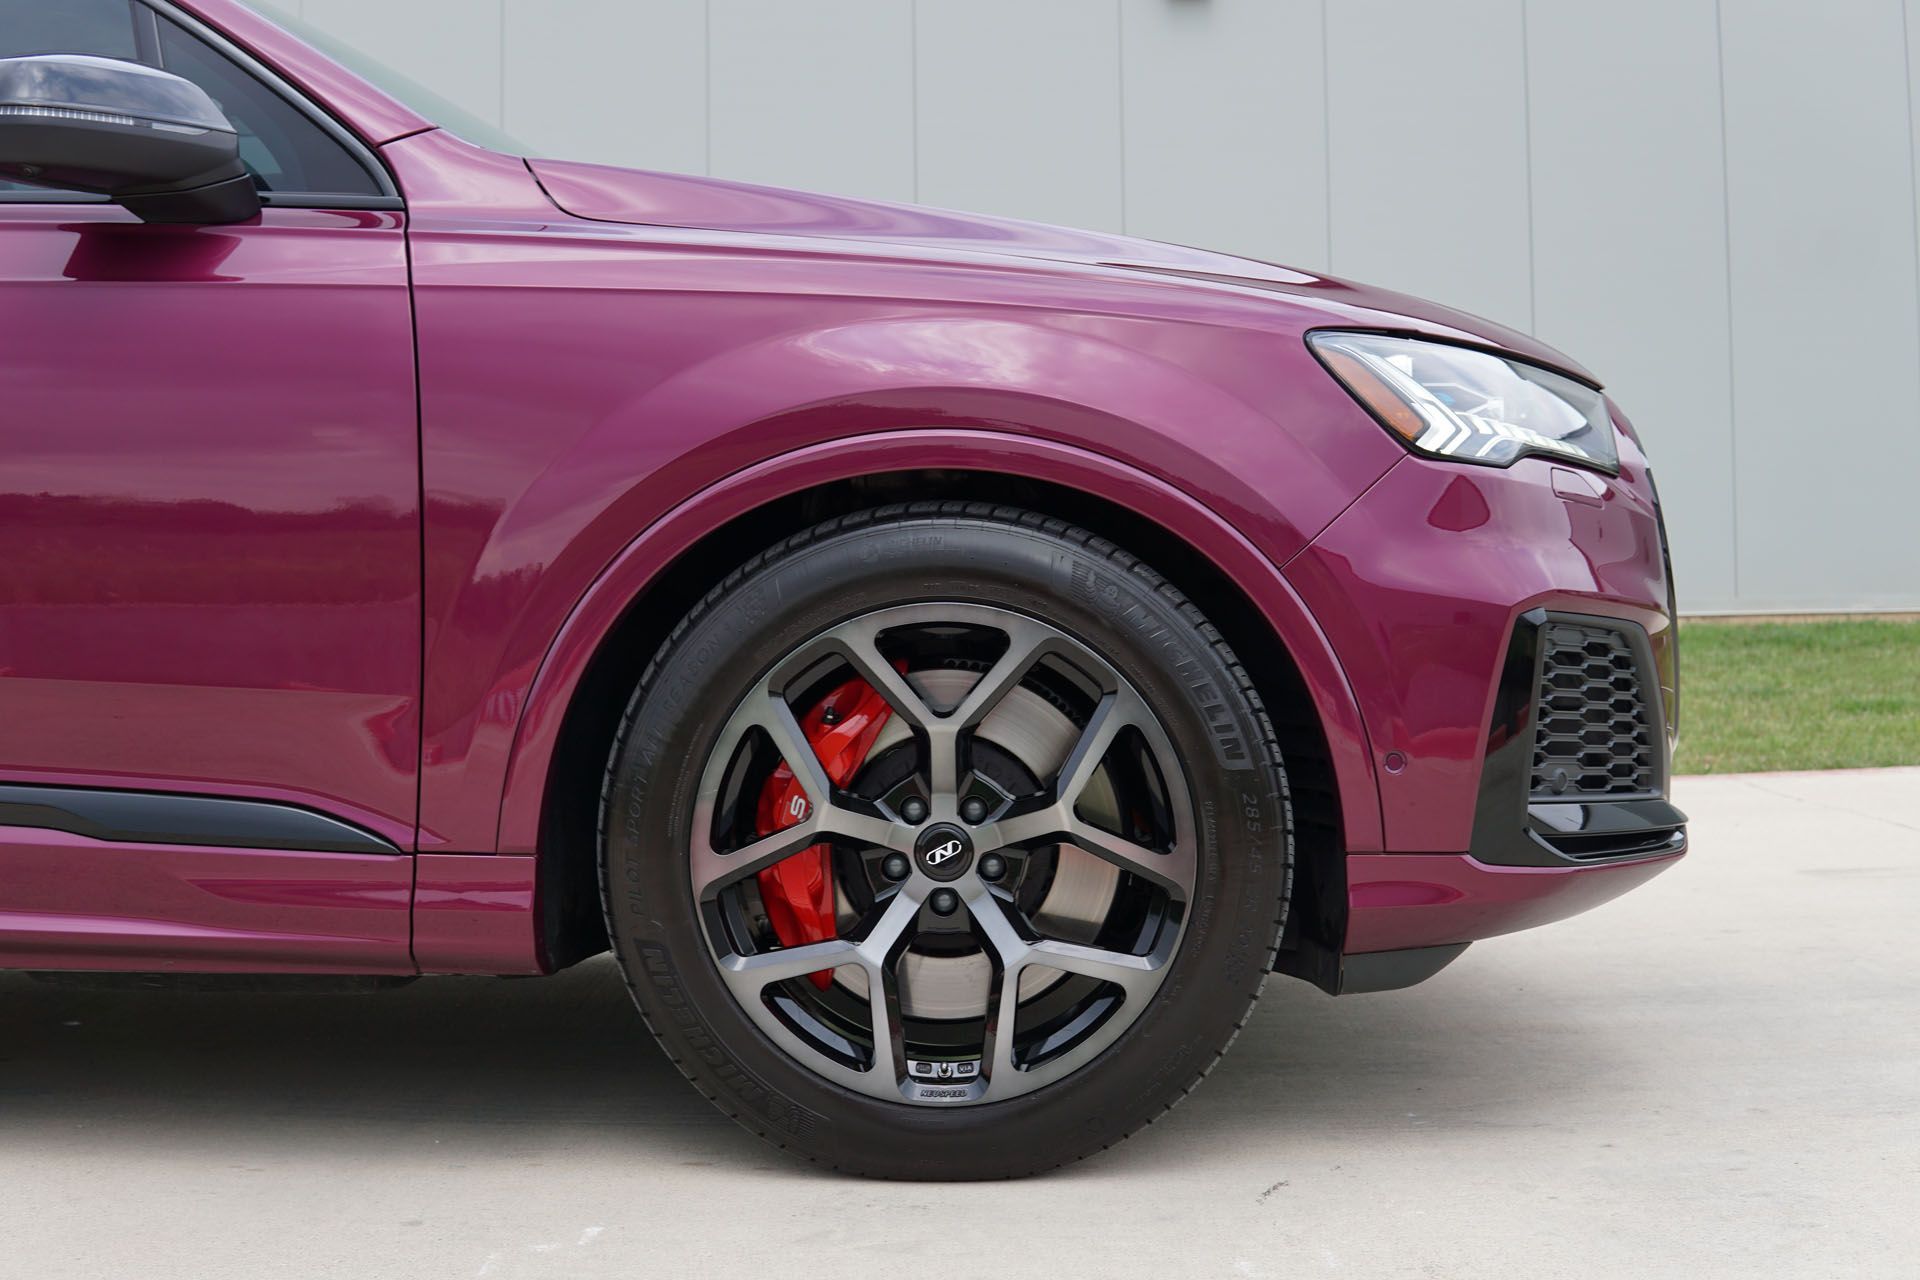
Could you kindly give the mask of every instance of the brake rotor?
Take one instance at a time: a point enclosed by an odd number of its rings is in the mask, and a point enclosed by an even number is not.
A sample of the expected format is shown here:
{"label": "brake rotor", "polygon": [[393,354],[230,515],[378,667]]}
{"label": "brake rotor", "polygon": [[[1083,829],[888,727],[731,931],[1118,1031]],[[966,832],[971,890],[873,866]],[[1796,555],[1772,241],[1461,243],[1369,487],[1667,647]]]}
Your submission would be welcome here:
{"label": "brake rotor", "polygon": [[[899,968],[901,1013],[915,1019],[954,1020],[983,1017],[992,979],[992,963],[982,950],[959,955],[935,955],[909,948]],[[1079,737],[1080,729],[1062,709],[1027,687],[1013,689],[974,731],[976,740],[994,744],[1037,778],[1054,777]],[[1109,914],[1119,883],[1119,871],[1110,864],[1069,844],[1056,849],[1053,877],[1032,921],[1050,936],[1069,942],[1092,943]],[[906,673],[908,682],[930,706],[959,706],[981,675],[966,668],[933,668]],[[1118,824],[1118,805],[1110,780],[1101,769],[1082,794],[1078,808],[1093,822]],[[874,739],[867,759],[877,760],[912,737],[910,727],[894,716]],[[1019,996],[1023,1003],[1037,996],[1065,977],[1058,971],[1034,965],[1022,973]],[[834,972],[834,981],[863,1000],[867,995],[866,973],[846,966]],[[856,914],[841,885],[838,904],[843,922],[851,923]]]}

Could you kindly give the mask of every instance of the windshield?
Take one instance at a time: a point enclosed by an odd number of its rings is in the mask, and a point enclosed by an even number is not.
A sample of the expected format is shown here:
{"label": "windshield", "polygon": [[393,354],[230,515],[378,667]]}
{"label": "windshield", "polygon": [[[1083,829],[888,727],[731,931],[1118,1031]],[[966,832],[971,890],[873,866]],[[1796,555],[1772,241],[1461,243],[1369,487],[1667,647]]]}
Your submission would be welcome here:
{"label": "windshield", "polygon": [[496,125],[482,119],[338,37],[316,27],[282,7],[276,0],[245,0],[253,8],[416,113],[468,141],[508,154],[527,155],[530,149]]}

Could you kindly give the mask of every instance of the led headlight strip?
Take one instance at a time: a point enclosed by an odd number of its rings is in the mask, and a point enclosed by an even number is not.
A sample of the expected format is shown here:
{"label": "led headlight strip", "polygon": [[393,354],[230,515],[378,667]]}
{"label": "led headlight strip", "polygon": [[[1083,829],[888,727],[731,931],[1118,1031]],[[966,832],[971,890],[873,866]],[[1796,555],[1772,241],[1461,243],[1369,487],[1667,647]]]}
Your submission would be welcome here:
{"label": "led headlight strip", "polygon": [[1619,467],[1612,420],[1602,393],[1570,378],[1515,359],[1450,344],[1370,333],[1316,330],[1308,342],[1327,368],[1386,428],[1417,452],[1454,461],[1505,467],[1526,456],[1543,455],[1575,461],[1613,474]]}

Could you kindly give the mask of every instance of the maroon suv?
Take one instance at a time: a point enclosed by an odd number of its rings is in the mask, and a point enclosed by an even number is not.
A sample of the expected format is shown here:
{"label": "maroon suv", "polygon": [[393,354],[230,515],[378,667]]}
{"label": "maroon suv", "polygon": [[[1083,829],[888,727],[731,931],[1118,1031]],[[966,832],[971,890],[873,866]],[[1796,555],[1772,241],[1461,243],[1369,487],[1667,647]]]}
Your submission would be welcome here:
{"label": "maroon suv", "polygon": [[1479,939],[1571,915],[1642,883],[1684,852],[1684,817],[1667,800],[1677,687],[1671,586],[1653,481],[1634,431],[1582,368],[1521,334],[1410,298],[1271,265],[1111,235],[512,154],[352,52],[298,39],[237,0],[0,0],[0,965],[21,969],[393,980],[423,973],[546,974],[611,947],[654,1034],[698,1088],[759,1135],[812,1160],[873,1174],[948,1178],[1029,1173],[1107,1146],[1162,1113],[1209,1071],[1274,970],[1342,995],[1418,983]]}

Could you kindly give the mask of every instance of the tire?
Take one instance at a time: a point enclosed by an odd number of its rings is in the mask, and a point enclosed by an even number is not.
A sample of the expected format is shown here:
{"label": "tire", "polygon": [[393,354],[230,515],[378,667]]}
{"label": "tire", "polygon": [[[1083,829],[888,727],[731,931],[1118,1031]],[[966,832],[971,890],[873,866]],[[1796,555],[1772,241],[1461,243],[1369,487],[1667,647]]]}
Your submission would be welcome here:
{"label": "tire", "polygon": [[[603,899],[612,946],[642,1016],[676,1065],[715,1105],[771,1144],[838,1171],[885,1178],[951,1180],[1030,1176],[1110,1146],[1164,1114],[1206,1075],[1246,1021],[1269,973],[1288,907],[1293,861],[1290,805],[1279,749],[1255,688],[1221,636],[1179,591],[1126,552],[1063,522],[1005,506],[947,502],[891,506],[833,519],[778,544],[731,573],[673,631],[642,676],[616,738],[603,787],[599,850]],[[913,933],[941,903],[929,855],[895,817],[886,839],[910,840],[912,877],[894,899],[913,947],[978,948],[947,964],[989,965],[978,1061],[958,1060],[979,1098],[964,1105],[923,1105],[965,1092],[909,1077],[937,1067],[911,1058],[925,1030],[974,1024],[909,1018],[894,958],[862,959],[850,939],[819,944],[850,963],[818,997],[798,979],[768,983],[756,1008],[716,957],[750,945],[722,940],[769,926],[742,903],[767,883],[746,875],[701,889],[719,851],[720,810],[767,735],[733,732],[781,663],[798,667],[820,636],[844,624],[929,645],[974,632],[936,622],[919,632],[873,631],[887,619],[951,610],[963,618],[1008,618],[1007,651],[1028,626],[1062,637],[1008,695],[1046,720],[1069,715],[1077,735],[1131,690],[1146,710],[1118,730],[1096,780],[1143,789],[1129,838],[1090,830],[1076,846],[1009,845],[999,865],[1018,865],[1021,887],[989,895],[987,843],[968,851],[962,933]],[[1105,940],[1139,916],[1158,947],[1121,975],[1102,949],[1082,972],[1029,957],[1022,969],[995,911],[1046,943],[1040,927],[1018,915],[1028,879],[1062,883],[1070,856],[1118,846],[1109,914],[1084,925]],[[790,1000],[867,1001],[865,1060],[835,1065],[813,1023],[780,1014]],[[1104,1016],[1093,1032],[1044,1036],[1023,985],[1036,978],[1083,1023]],[[1051,815],[1089,829],[1084,792],[1068,791],[1072,757],[1053,785]],[[1000,819],[969,831],[976,839],[1045,821],[1008,800]],[[891,749],[923,764],[915,779],[941,773],[924,735]],[[871,867],[851,845],[835,836],[833,867]],[[883,996],[897,996],[891,1051],[879,1031]],[[846,815],[895,804],[885,800],[846,800]],[[823,825],[844,820],[837,801],[813,811]],[[992,744],[965,748],[979,778]],[[1165,885],[1143,848],[1169,859]],[[751,944],[754,963],[785,949]],[[967,774],[954,764],[954,798]],[[934,677],[906,671],[917,689]]]}

